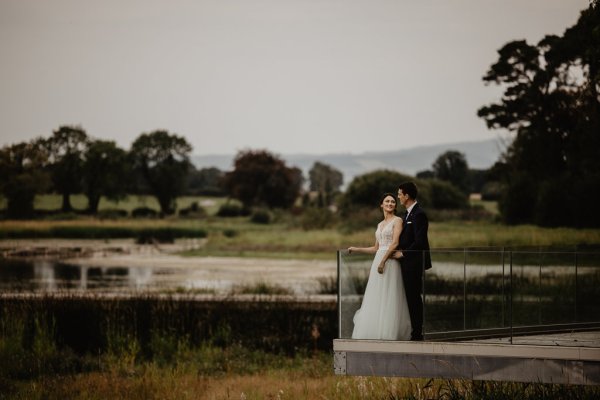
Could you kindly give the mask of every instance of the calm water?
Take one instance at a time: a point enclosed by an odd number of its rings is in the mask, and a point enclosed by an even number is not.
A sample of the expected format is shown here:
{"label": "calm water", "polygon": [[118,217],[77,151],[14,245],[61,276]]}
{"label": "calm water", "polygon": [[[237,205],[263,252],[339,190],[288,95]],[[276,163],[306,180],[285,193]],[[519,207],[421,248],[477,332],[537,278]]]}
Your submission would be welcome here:
{"label": "calm water", "polygon": [[7,259],[0,258],[0,291],[45,291],[68,290],[93,290],[108,291],[139,290],[170,289],[201,287],[204,282],[195,281],[192,277],[185,274],[180,271],[146,267],[109,267],[103,268],[71,265],[51,260],[29,260]]}

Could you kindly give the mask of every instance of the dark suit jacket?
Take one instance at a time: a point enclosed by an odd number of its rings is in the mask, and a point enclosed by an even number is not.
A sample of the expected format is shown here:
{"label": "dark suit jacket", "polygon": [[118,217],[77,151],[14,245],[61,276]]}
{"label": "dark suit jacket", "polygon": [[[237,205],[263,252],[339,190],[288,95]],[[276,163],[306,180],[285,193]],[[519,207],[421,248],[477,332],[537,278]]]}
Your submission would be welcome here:
{"label": "dark suit jacket", "polygon": [[402,250],[404,256],[399,260],[403,268],[414,269],[419,269],[423,268],[423,250],[425,255],[425,269],[431,269],[431,259],[429,251],[428,232],[428,218],[417,202],[404,222],[402,231],[400,235],[398,249]]}

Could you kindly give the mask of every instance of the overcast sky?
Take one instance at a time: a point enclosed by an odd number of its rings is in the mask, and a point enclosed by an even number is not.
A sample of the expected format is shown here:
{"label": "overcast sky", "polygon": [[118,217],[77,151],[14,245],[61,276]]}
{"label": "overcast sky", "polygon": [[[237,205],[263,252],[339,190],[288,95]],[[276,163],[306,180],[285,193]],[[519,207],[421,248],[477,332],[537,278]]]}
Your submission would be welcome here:
{"label": "overcast sky", "polygon": [[499,89],[484,86],[481,78],[497,57],[496,51],[509,40],[524,39],[536,44],[545,34],[562,34],[590,3],[586,0],[137,0],[0,0],[0,146],[42,136],[47,137],[61,125],[81,125],[91,137],[115,140],[126,149],[140,133],[161,129],[187,137],[197,154],[232,154],[247,148],[265,148],[280,154],[309,153],[313,154],[391,150],[449,142],[483,140],[495,136],[476,115],[477,108],[499,98]]}

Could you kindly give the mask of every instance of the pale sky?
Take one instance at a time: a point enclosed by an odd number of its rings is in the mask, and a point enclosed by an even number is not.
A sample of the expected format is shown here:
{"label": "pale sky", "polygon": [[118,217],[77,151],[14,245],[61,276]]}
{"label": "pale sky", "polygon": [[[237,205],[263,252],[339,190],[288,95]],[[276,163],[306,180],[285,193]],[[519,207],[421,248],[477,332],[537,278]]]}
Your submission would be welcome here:
{"label": "pale sky", "polygon": [[281,154],[304,153],[316,154],[394,150],[439,143],[485,140],[495,136],[476,115],[477,108],[499,98],[499,89],[485,86],[481,78],[497,58],[497,50],[509,40],[525,39],[535,44],[546,34],[561,34],[576,22],[581,10],[589,7],[589,0],[102,0],[0,0],[0,146],[42,136],[47,137],[61,125],[81,125],[91,137],[116,140],[126,150],[139,134],[162,128],[187,138],[197,154],[233,154],[242,149],[261,148]]}

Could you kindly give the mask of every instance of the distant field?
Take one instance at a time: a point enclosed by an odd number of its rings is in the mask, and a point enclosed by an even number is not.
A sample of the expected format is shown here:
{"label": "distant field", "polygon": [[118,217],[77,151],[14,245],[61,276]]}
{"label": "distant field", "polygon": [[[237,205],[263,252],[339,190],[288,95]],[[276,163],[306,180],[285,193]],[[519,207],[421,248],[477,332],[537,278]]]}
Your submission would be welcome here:
{"label": "distant field", "polygon": [[[201,249],[185,254],[191,256],[235,256],[289,258],[314,258],[329,259],[335,256],[335,251],[350,246],[369,246],[373,244],[375,226],[349,233],[335,227],[316,230],[302,230],[301,216],[296,216],[283,212],[274,212],[274,222],[267,224],[255,224],[247,217],[223,218],[214,216],[219,208],[227,199],[197,196],[179,198],[177,202],[178,208],[185,208],[195,201],[206,209],[208,218],[191,218],[172,216],[159,219],[144,219],[124,218],[112,220],[79,215],[68,220],[55,218],[26,221],[0,221],[0,237],[21,237],[40,232],[39,237],[48,237],[47,231],[58,228],[75,232],[98,232],[114,229],[146,230],[157,229],[189,229],[206,231],[206,243]],[[459,221],[431,222],[429,236],[432,248],[503,246],[547,246],[566,247],[578,245],[600,246],[600,229],[543,228],[530,225],[509,226],[489,221]],[[137,207],[149,207],[158,210],[156,200],[150,196],[129,196],[124,201],[112,202],[103,199],[100,205],[101,210],[117,208],[130,211]],[[39,209],[52,210],[60,208],[60,195],[45,195],[36,197],[36,205]],[[86,202],[85,196],[71,196],[74,207],[84,209]],[[495,203],[478,201],[482,206],[491,211],[497,210]]]}
{"label": "distant field", "polygon": [[[124,199],[117,202],[102,198],[99,205],[99,210],[116,209],[125,210],[129,213],[134,209],[140,207],[147,207],[159,211],[160,207],[155,197],[150,195],[129,195]],[[189,207],[195,201],[206,210],[209,215],[213,215],[217,212],[220,205],[226,201],[226,198],[199,196],[183,196],[176,199],[177,210]],[[62,196],[55,194],[45,194],[36,196],[34,206],[38,210],[60,210],[62,203]],[[70,196],[71,204],[75,210],[85,210],[87,207],[87,198],[81,194]],[[6,209],[6,199],[0,196],[0,209]]]}

